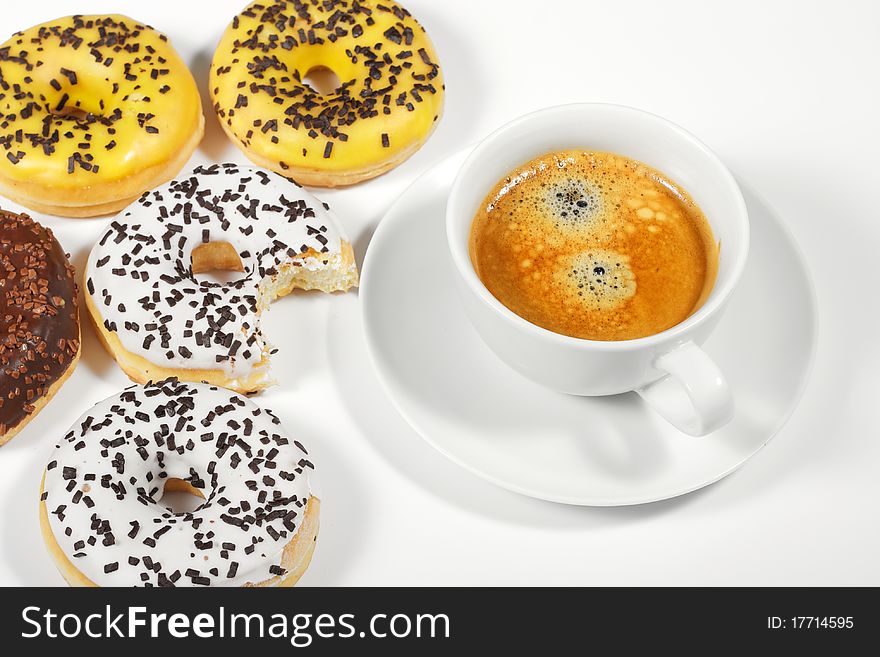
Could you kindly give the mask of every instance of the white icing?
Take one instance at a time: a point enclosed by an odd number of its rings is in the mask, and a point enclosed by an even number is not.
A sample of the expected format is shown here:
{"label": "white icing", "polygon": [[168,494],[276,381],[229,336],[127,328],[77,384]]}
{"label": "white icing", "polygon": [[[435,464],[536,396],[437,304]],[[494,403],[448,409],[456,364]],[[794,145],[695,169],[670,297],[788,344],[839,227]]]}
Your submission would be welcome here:
{"label": "white icing", "polygon": [[[269,348],[259,328],[258,312],[268,299],[260,299],[260,283],[292,265],[312,270],[341,266],[342,229],[328,206],[288,179],[271,172],[230,164],[197,167],[192,173],[148,192],[119,215],[89,254],[86,288],[102,317],[105,328],[116,333],[125,349],[161,366],[177,369],[222,369],[230,377],[247,377],[262,363]],[[231,243],[246,270],[235,281],[220,283],[192,274],[192,250],[207,241]]]}
{"label": "white icing", "polygon": [[[82,416],[58,444],[46,469],[43,495],[53,535],[64,553],[85,576],[100,586],[210,585],[239,586],[247,582],[256,583],[284,573],[280,565],[282,551],[299,528],[309,496],[309,470],[314,468],[301,444],[286,436],[277,417],[239,394],[207,385],[184,383],[171,379],[159,383],[132,387],[99,403]],[[183,479],[203,492],[206,499],[194,512],[176,514],[161,503],[164,482],[169,478]]]}

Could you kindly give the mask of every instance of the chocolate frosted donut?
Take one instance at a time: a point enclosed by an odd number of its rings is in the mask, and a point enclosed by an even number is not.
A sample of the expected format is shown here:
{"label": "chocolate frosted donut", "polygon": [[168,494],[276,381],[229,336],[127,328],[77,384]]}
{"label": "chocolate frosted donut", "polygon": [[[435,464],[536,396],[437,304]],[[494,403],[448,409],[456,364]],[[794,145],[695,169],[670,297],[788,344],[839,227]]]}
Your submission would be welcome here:
{"label": "chocolate frosted donut", "polygon": [[[309,473],[315,468],[302,444],[288,436],[274,414],[232,391],[202,384],[187,384],[171,379],[144,386],[134,386],[95,405],[58,442],[45,471],[40,501],[40,522],[45,544],[67,582],[79,586],[290,586],[302,575],[311,560],[318,530],[319,500],[310,494]],[[164,492],[182,489],[204,499],[197,510],[177,513],[161,502]]]}
{"label": "chocolate frosted donut", "polygon": [[63,250],[50,231],[25,214],[20,215],[0,210],[0,331],[0,445],[11,439],[48,402],[74,369],[80,355],[80,328],[74,272]]}

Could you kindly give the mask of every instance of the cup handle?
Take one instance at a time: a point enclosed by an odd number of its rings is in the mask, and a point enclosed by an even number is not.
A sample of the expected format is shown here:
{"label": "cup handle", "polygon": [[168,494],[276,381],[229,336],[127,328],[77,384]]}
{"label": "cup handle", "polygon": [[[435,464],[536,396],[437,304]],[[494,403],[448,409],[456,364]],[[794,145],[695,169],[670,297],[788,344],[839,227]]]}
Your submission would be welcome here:
{"label": "cup handle", "polygon": [[724,426],[733,416],[734,404],[730,389],[720,369],[702,349],[693,342],[689,341],[658,357],[654,366],[667,374],[661,378],[635,391],[661,416],[681,431],[692,436],[704,436]]}

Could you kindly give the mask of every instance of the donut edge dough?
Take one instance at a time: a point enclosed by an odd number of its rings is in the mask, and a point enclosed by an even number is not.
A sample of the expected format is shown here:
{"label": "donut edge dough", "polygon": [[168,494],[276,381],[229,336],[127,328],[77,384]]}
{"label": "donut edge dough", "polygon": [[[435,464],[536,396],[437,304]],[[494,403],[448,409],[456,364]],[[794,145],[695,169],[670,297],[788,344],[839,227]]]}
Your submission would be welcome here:
{"label": "donut edge dough", "polygon": [[31,420],[33,420],[53,397],[72,374],[78,364],[82,351],[82,346],[81,335],[82,329],[80,324],[80,339],[77,351],[74,357],[66,369],[60,377],[50,385],[46,393],[34,402],[34,410],[29,414],[23,420],[0,436],[0,446],[4,445],[17,435]]}
{"label": "donut edge dough", "polygon": [[[256,583],[246,583],[243,587],[293,587],[309,567],[315,549],[319,527],[320,501],[315,495],[310,495],[301,524],[291,540],[285,545],[281,557],[281,567],[286,570],[286,574],[272,577]],[[75,566],[63,551],[55,538],[50,525],[45,501],[41,499],[39,503],[39,520],[41,533],[46,547],[55,565],[70,587],[99,587]],[[40,498],[44,493],[45,470],[40,483]],[[177,490],[196,491],[184,483]]]}
{"label": "donut edge dough", "polygon": [[94,201],[95,189],[87,188],[73,192],[69,196],[72,203],[68,205],[57,205],[45,203],[37,200],[42,195],[42,186],[30,183],[12,181],[0,175],[0,194],[13,201],[31,210],[41,213],[72,218],[84,218],[100,216],[115,213],[125,208],[139,198],[143,193],[171,180],[184,166],[195,151],[204,136],[205,120],[201,100],[199,97],[198,123],[189,140],[183,147],[172,153],[172,157],[162,164],[147,168],[136,174],[115,182],[101,185],[101,194],[106,200]]}
{"label": "donut edge dough", "polygon": [[[223,387],[244,395],[261,391],[274,383],[273,379],[267,376],[269,361],[268,356],[246,377],[231,377],[222,369],[180,369],[164,367],[126,349],[116,333],[108,331],[104,325],[104,319],[87,288],[88,268],[84,266],[82,279],[86,305],[91,322],[102,344],[123,371],[132,381],[141,384],[173,377],[181,381],[204,383]],[[328,293],[350,289],[359,283],[353,247],[348,241],[342,239],[339,265],[340,277],[309,288],[299,288],[293,279],[274,288],[268,296],[272,300],[287,295],[295,289],[317,289]],[[282,278],[287,271],[299,268],[289,267],[279,273]],[[257,314],[262,314],[266,308],[261,308]]]}

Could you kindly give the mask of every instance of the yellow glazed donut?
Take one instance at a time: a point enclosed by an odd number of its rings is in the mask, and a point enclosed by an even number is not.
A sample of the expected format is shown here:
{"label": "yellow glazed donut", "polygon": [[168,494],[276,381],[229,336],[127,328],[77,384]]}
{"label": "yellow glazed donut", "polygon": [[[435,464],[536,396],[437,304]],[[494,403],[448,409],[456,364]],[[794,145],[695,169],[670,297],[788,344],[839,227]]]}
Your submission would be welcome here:
{"label": "yellow glazed donut", "polygon": [[[253,162],[306,184],[331,187],[356,183],[386,172],[414,153],[430,135],[442,111],[444,87],[437,56],[424,28],[403,8],[391,0],[363,1],[283,0],[276,2],[254,2],[234,18],[221,39],[212,61],[210,83],[213,106],[225,131]],[[315,69],[331,69],[342,83],[331,95],[322,96],[302,81]]]}
{"label": "yellow glazed donut", "polygon": [[185,64],[160,32],[123,15],[73,16],[50,21],[16,34],[0,48],[0,193],[32,209],[65,216],[84,217],[114,212],[127,206],[143,192],[173,177],[192,154],[203,134],[204,121],[197,86]]}

